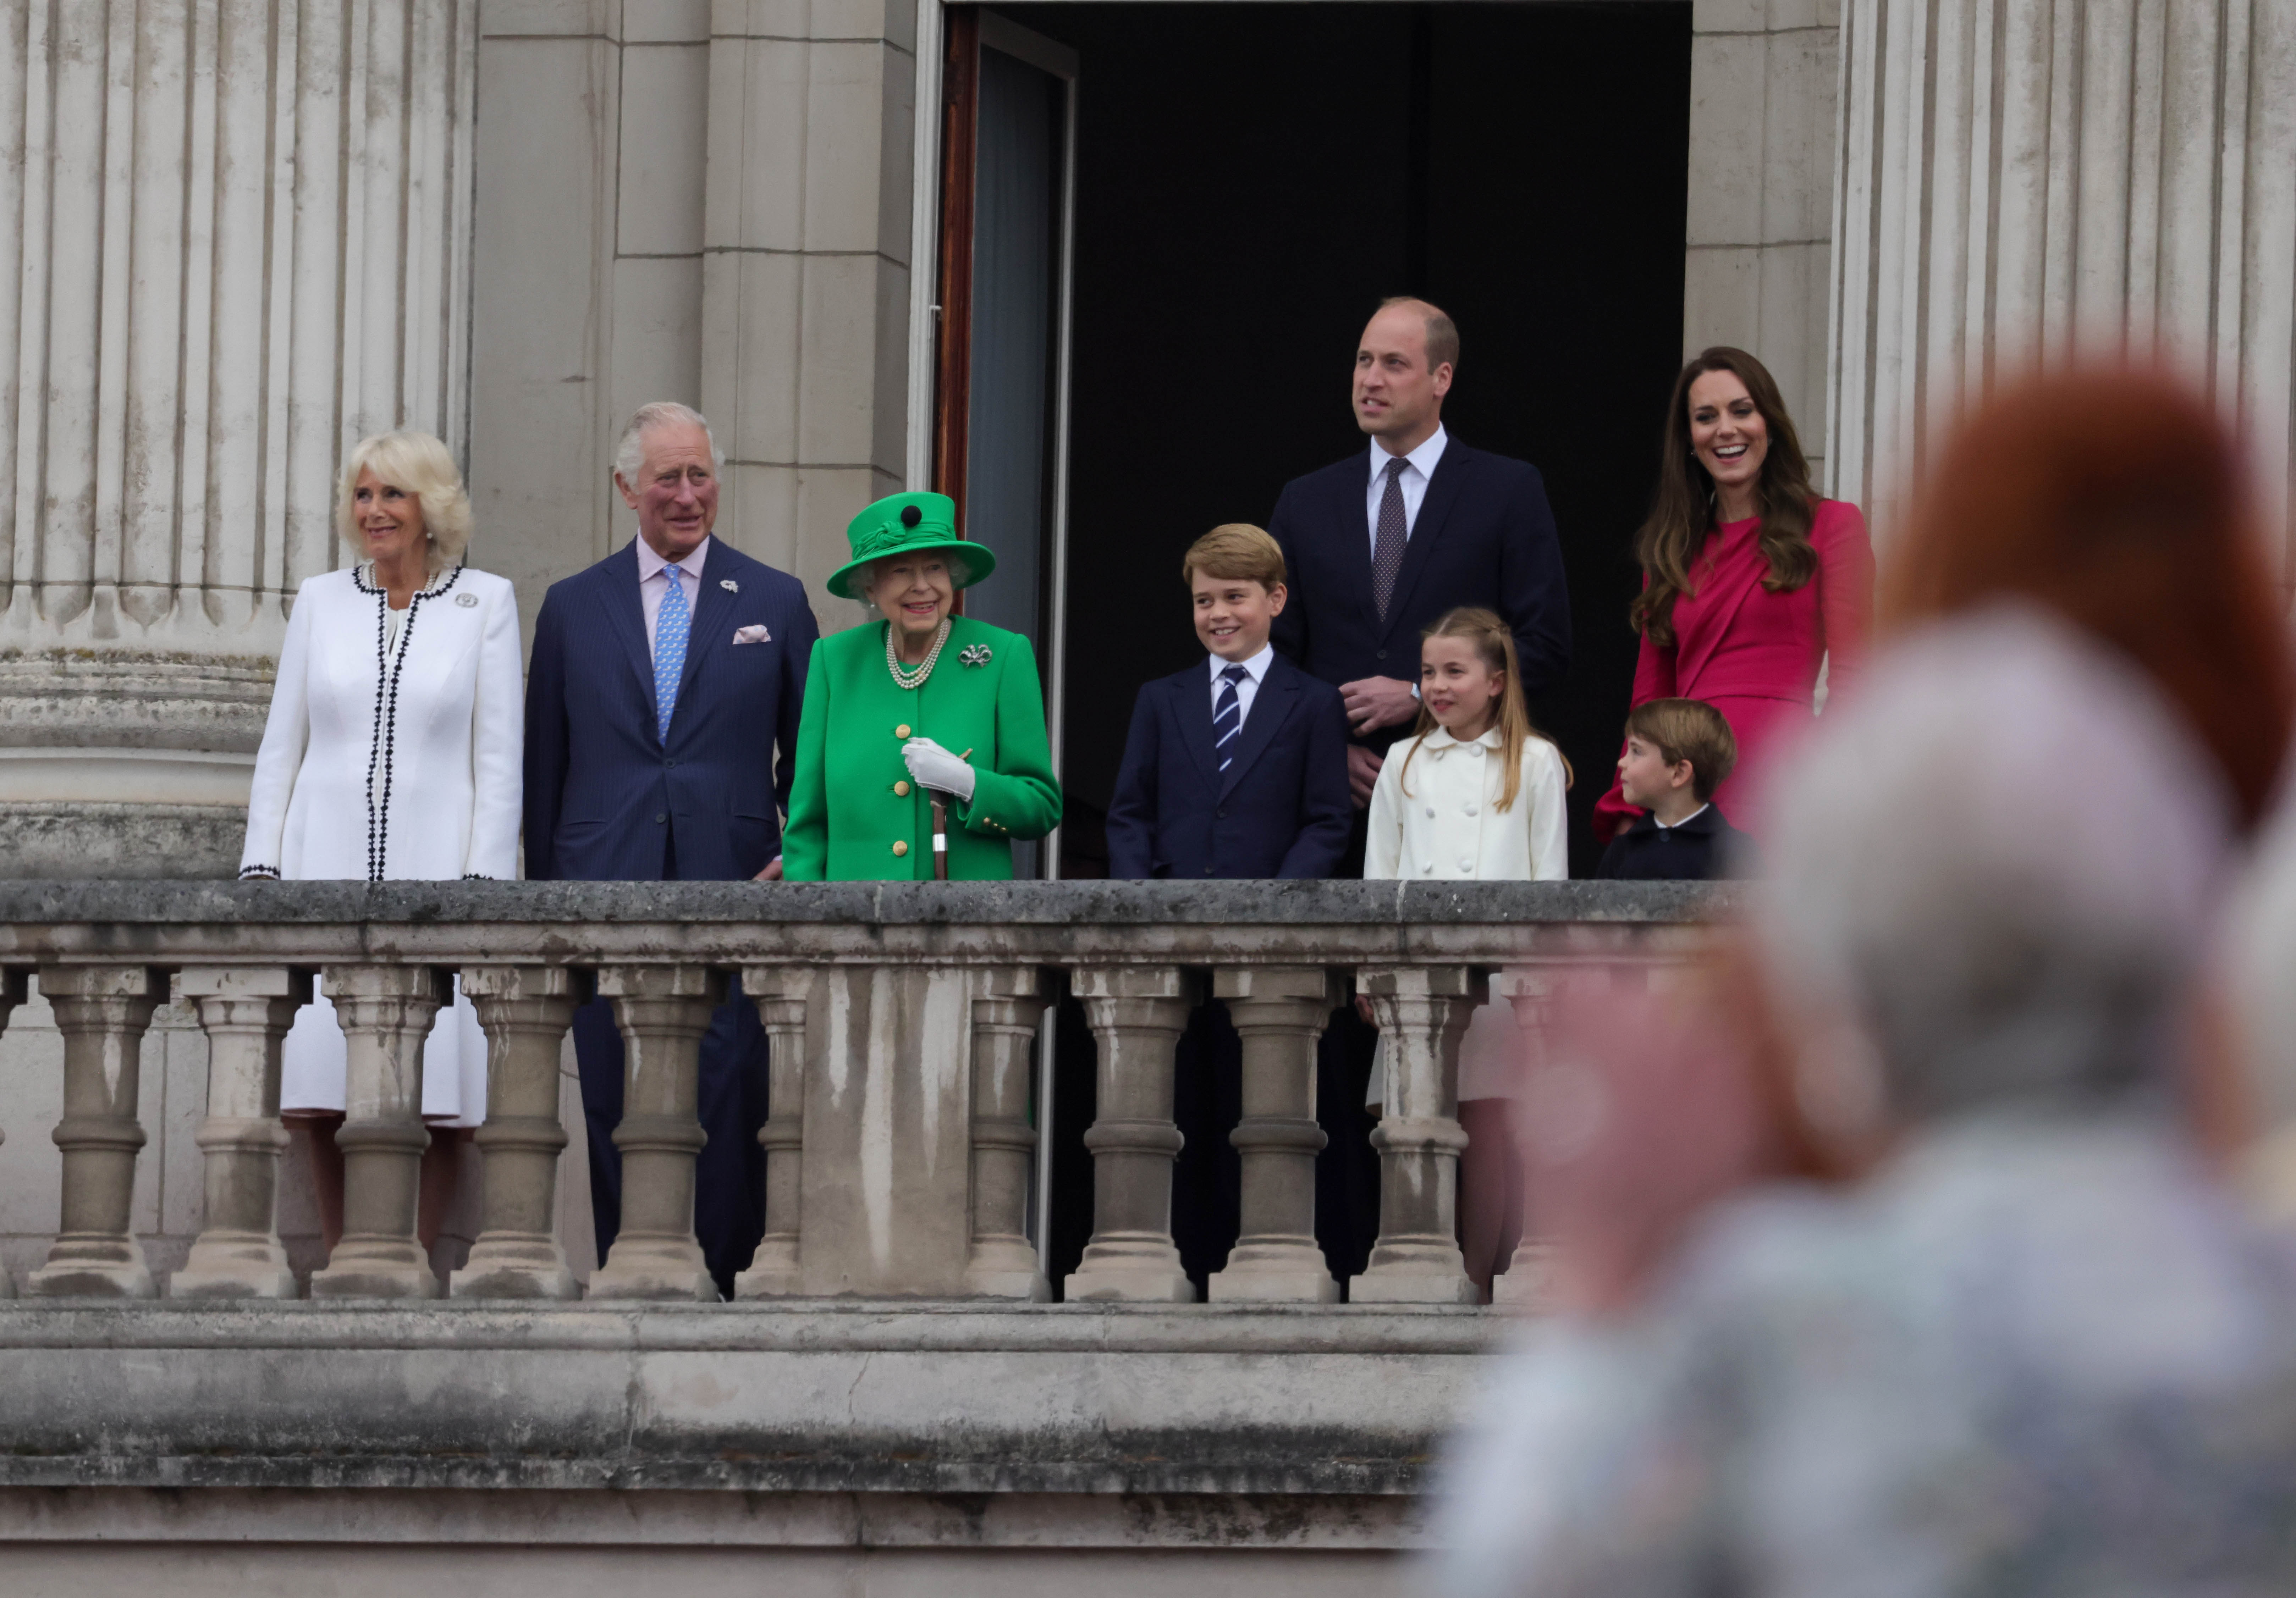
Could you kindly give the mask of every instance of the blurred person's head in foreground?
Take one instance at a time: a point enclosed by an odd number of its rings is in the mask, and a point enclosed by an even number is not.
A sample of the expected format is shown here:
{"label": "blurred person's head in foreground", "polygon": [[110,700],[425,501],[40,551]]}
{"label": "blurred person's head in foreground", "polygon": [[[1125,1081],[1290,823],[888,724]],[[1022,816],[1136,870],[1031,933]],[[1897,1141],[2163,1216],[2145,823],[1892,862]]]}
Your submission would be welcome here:
{"label": "blurred person's head in foreground", "polygon": [[1879,603],[1883,631],[1898,633],[2005,598],[2043,607],[2120,652],[2158,685],[2223,774],[2241,830],[2251,830],[2264,815],[2284,758],[2295,696],[2276,598],[2234,444],[2202,399],[2171,376],[2143,371],[2089,366],[2012,384],[1967,417],[1935,462],[1885,564]]}
{"label": "blurred person's head in foreground", "polygon": [[1833,716],[1773,793],[1777,838],[1752,918],[1756,952],[1775,1012],[1789,1114],[1828,1160],[1854,1169],[1910,1127],[1975,1111],[2016,1107],[2045,1113],[2096,1106],[2168,1084],[2227,860],[2234,802],[2168,696],[2127,659],[2031,605],[2003,601],[1903,636],[1875,668],[1857,701]]}

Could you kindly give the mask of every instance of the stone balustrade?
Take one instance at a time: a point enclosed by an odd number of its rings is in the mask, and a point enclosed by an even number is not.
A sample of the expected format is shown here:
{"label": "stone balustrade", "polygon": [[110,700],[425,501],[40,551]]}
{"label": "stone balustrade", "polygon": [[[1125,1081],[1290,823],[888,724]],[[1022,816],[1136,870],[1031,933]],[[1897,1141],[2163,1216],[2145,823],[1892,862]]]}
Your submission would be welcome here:
{"label": "stone balustrade", "polygon": [[[1046,1077],[1036,1068],[1041,1013],[1062,986],[1080,1004],[1097,1047],[1091,1242],[1059,1295],[1070,1301],[1181,1303],[1196,1298],[1170,1233],[1175,1044],[1202,998],[1222,1000],[1242,1040],[1241,1239],[1209,1288],[1215,1301],[1330,1304],[1341,1295],[1315,1242],[1316,1045],[1349,976],[1389,1037],[1388,1103],[1373,1139],[1382,1165],[1380,1237],[1346,1296],[1357,1304],[1473,1304],[1455,1236],[1457,1042],[1475,1006],[1496,995],[1535,1031],[1546,997],[1629,967],[1681,963],[1704,946],[1719,890],[1678,885],[1296,883],[722,884],[82,882],[0,884],[0,1021],[35,971],[63,1037],[61,1225],[45,1263],[21,1284],[28,1299],[287,1299],[298,1293],[275,1229],[281,1040],[321,975],[348,1038],[345,1235],[308,1291],[328,1299],[573,1299],[580,1292],[549,1222],[563,1130],[557,1113],[560,1047],[578,1002],[609,998],[626,1044],[622,1227],[586,1290],[590,1300],[715,1301],[693,1231],[698,1047],[733,979],[770,1037],[767,1236],[736,1293],[753,1302],[849,1296],[1042,1301],[1054,1296],[1029,1217]],[[146,1026],[172,990],[193,1006],[209,1041],[205,1221],[183,1269],[156,1279],[129,1225],[138,1150],[138,1052]],[[415,1238],[422,1038],[458,975],[490,1042],[482,1230],[463,1267],[441,1283]],[[1529,1241],[1501,1297],[1529,1294],[1538,1247]]]}

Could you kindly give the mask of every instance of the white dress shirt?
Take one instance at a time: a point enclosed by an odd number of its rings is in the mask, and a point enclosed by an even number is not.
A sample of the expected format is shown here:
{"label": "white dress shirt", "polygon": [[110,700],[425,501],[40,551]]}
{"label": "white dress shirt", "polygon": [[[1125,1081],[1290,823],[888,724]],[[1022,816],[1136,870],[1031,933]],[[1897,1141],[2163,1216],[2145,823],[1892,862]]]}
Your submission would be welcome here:
{"label": "white dress shirt", "polygon": [[[1238,729],[1248,720],[1258,690],[1275,658],[1272,644],[1265,644],[1258,653],[1240,663],[1248,674],[1236,684],[1239,713]],[[1211,654],[1209,659],[1213,714],[1217,716],[1220,693],[1224,684],[1221,674],[1231,662]]]}
{"label": "white dress shirt", "polygon": [[[1404,504],[1406,542],[1414,527],[1429,484],[1447,444],[1447,434],[1439,423],[1432,435],[1403,458],[1410,463],[1400,475],[1400,490]],[[1380,441],[1374,438],[1370,447],[1367,515],[1374,559],[1381,505],[1385,491],[1388,463],[1394,458]]]}
{"label": "white dress shirt", "polygon": [[[636,541],[641,579],[641,594],[645,634],[651,657],[653,651],[660,609],[667,593],[666,568],[669,564],[641,535]],[[709,550],[710,539],[707,535],[699,545],[678,561],[681,585],[688,604],[689,627],[700,594],[700,575]]]}

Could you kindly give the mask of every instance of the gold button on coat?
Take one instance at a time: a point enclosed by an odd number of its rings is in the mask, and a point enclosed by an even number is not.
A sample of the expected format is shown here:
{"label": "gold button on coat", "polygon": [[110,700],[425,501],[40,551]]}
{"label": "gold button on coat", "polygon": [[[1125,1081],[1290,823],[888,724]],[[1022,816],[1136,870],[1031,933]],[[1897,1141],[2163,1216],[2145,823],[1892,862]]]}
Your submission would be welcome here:
{"label": "gold button on coat", "polygon": [[899,724],[894,730],[894,735],[898,738],[906,739],[911,736],[911,727],[906,724]]}
{"label": "gold button on coat", "polygon": [[906,797],[911,791],[909,783],[906,780],[897,781],[893,787],[893,791],[898,797]]}
{"label": "gold button on coat", "polygon": [[897,857],[904,857],[908,851],[908,845],[906,840],[896,840],[892,846],[892,853]]}

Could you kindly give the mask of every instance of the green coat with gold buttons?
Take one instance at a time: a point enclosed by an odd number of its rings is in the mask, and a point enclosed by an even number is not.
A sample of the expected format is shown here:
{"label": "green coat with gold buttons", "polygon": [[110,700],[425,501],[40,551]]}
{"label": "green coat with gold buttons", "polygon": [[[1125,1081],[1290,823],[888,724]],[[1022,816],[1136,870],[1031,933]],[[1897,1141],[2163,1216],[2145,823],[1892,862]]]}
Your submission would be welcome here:
{"label": "green coat with gold buttons", "polygon": [[1042,838],[1060,822],[1062,799],[1051,765],[1040,678],[1028,638],[968,618],[957,617],[931,676],[916,690],[898,687],[886,665],[884,621],[871,622],[818,640],[812,651],[798,742],[797,766],[783,846],[784,877],[790,881],[931,881],[933,873],[930,797],[911,781],[900,750],[909,736],[929,736],[954,754],[969,756],[979,774],[971,801],[951,801],[948,812],[948,873],[951,880],[1008,880],[1013,875],[1011,841]]}

